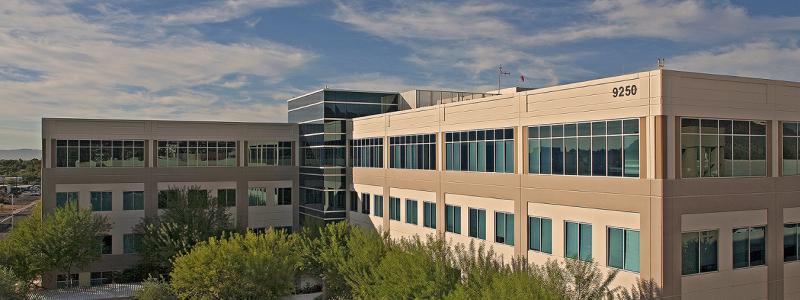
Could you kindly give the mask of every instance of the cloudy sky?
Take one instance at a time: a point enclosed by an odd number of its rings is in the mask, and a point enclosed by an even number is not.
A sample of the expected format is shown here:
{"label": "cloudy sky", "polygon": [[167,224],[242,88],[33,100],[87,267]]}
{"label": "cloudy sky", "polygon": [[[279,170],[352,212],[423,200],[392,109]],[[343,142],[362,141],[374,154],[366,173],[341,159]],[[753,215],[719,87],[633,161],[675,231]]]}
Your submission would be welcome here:
{"label": "cloudy sky", "polygon": [[[800,81],[800,0],[660,1],[619,0],[597,1],[408,1],[221,0],[211,1],[116,0],[1,0],[0,5],[0,149],[40,148],[40,117],[117,118],[286,122],[286,99],[327,85],[331,87],[399,91],[414,87],[486,90],[496,85],[496,65],[501,64],[514,75],[504,84],[534,87],[564,83],[654,68],[657,57],[667,57],[667,68]],[[524,83],[517,81],[518,73],[527,76]]]}

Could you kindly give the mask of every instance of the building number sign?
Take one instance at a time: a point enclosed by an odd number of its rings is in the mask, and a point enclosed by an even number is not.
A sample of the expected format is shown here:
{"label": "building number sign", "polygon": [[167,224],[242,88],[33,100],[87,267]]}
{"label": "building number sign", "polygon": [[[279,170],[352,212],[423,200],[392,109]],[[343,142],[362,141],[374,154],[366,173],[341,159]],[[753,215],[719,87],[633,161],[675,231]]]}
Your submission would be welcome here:
{"label": "building number sign", "polygon": [[627,86],[613,87],[612,92],[613,97],[620,97],[631,96],[636,95],[637,91],[637,86],[635,85],[629,85]]}

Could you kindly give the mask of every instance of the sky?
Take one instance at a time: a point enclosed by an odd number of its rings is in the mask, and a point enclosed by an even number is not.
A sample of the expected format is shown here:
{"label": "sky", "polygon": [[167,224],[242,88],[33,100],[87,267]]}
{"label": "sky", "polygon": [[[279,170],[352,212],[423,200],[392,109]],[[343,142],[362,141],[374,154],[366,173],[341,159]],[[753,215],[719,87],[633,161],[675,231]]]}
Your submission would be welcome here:
{"label": "sky", "polygon": [[428,88],[476,91],[496,89],[498,64],[512,75],[504,79],[503,86],[541,87],[653,69],[659,56],[667,59],[666,68],[672,69],[800,81],[800,0],[682,1],[599,0],[593,1],[410,1],[218,0],[212,1],[164,0],[1,0],[0,5],[0,149],[41,148],[41,117],[51,117],[286,122],[286,99],[325,87],[388,91]]}

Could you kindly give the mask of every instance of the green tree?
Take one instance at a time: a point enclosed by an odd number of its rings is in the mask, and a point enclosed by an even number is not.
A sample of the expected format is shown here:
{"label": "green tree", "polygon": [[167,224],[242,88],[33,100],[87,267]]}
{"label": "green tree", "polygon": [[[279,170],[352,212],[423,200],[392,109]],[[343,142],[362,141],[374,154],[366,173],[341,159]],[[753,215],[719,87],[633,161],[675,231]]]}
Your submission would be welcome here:
{"label": "green tree", "polygon": [[31,282],[38,276],[46,272],[57,271],[68,275],[81,269],[91,262],[99,258],[101,254],[102,243],[97,237],[106,232],[111,228],[106,216],[94,215],[90,210],[80,210],[71,204],[64,207],[56,209],[54,213],[46,215],[43,219],[36,213],[14,227],[5,240],[0,244],[0,260],[24,281]]}
{"label": "green tree", "polygon": [[187,189],[171,189],[160,193],[159,201],[164,207],[163,212],[158,216],[144,219],[135,228],[135,232],[142,235],[141,245],[137,250],[140,256],[141,268],[152,274],[159,275],[169,274],[172,266],[171,260],[179,254],[189,251],[194,245],[211,237],[218,237],[233,229],[230,216],[225,207],[219,205],[214,197],[209,196],[207,191],[195,187]]}
{"label": "green tree", "polygon": [[340,271],[343,261],[350,257],[350,249],[347,244],[352,227],[345,222],[338,222],[319,227],[314,230],[306,230],[302,232],[302,237],[301,241],[302,249],[302,261],[301,270],[306,273],[318,276],[323,280],[326,296],[334,298],[350,298],[351,290],[342,272]]}
{"label": "green tree", "polygon": [[300,256],[296,250],[299,242],[296,236],[270,229],[264,234],[247,233],[243,235],[236,233],[220,239],[212,237],[206,242],[198,244],[189,253],[176,257],[174,268],[171,274],[171,284],[181,299],[275,299],[281,296],[292,294],[295,289],[295,279],[299,268]]}

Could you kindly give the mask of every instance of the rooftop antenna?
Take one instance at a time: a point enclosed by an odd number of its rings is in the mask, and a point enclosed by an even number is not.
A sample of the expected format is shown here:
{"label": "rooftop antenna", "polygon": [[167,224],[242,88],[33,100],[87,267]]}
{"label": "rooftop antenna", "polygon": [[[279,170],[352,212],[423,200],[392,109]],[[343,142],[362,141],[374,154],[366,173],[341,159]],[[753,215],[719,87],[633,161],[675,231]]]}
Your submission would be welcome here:
{"label": "rooftop antenna", "polygon": [[658,58],[657,61],[657,65],[658,69],[663,69],[666,63],[666,59],[664,58]]}
{"label": "rooftop antenna", "polygon": [[510,72],[504,72],[503,69],[502,65],[499,65],[498,68],[498,85],[497,94],[500,94],[501,84],[501,80],[502,76],[509,76],[510,74]]}

